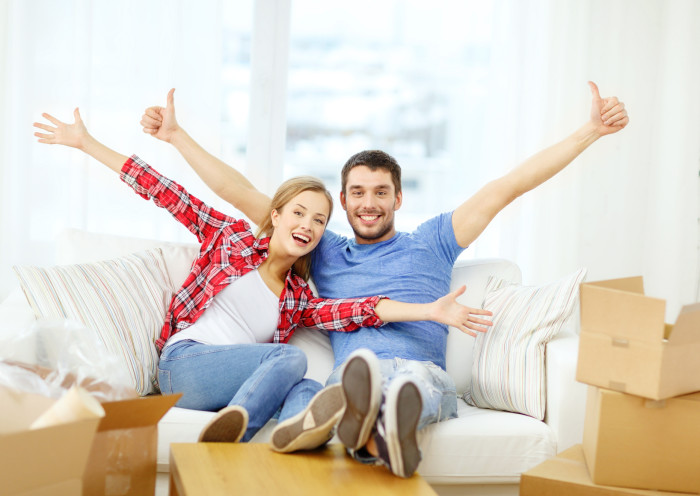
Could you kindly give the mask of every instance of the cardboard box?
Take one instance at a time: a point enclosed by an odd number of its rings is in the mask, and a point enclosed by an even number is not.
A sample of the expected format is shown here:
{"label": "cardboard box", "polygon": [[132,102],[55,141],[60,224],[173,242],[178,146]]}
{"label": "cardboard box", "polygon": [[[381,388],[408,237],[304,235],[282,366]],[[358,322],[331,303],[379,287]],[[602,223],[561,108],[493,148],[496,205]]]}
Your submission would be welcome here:
{"label": "cardboard box", "polygon": [[82,492],[82,477],[100,419],[98,417],[35,430],[28,429],[31,424],[56,401],[53,399],[0,387],[0,470],[0,494],[7,496],[81,496]]}
{"label": "cardboard box", "polygon": [[83,490],[86,495],[104,496],[151,495],[155,492],[157,452],[157,423],[182,395],[154,396],[102,403],[106,415],[99,424],[83,479]]}
{"label": "cardboard box", "polygon": [[[157,470],[157,423],[178,400],[182,394],[174,395],[139,397],[133,391],[133,396],[125,400],[101,402],[106,414],[99,422],[89,453],[89,458],[82,479],[83,494],[93,496],[139,496],[154,493]],[[15,362],[5,361],[6,364],[22,368],[45,379],[52,371],[43,367]],[[80,386],[89,391],[109,392],[109,387],[101,382],[88,379],[81,381]],[[75,377],[67,376],[61,385],[67,388],[75,384]]]}
{"label": "cardboard box", "polygon": [[642,277],[628,278],[582,284],[580,292],[581,318],[581,329],[576,380],[592,385],[653,399],[663,399],[693,392],[700,391],[700,303],[683,307],[674,326],[665,324],[665,300],[644,296]]}
{"label": "cardboard box", "polygon": [[582,446],[576,445],[564,451],[555,457],[522,474],[520,485],[520,496],[619,496],[626,495],[649,496],[681,496],[684,493],[651,491],[631,488],[624,488],[598,485],[594,484],[589,474],[584,457]]}
{"label": "cardboard box", "polygon": [[693,493],[700,493],[700,392],[663,400],[653,400],[590,386],[588,391],[583,440],[583,449],[591,477],[596,484]]}

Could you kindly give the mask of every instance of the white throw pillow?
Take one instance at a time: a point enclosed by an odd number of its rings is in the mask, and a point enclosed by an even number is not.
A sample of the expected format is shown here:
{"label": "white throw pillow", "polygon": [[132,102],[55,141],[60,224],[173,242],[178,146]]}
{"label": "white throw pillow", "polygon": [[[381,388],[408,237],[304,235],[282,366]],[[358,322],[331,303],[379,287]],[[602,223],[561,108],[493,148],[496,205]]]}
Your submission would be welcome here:
{"label": "white throw pillow", "polygon": [[132,379],[134,388],[141,395],[157,392],[157,372],[158,354],[155,343],[164,322],[164,317],[172,297],[172,285],[166,269],[161,249],[152,249],[109,260],[45,268],[31,266],[13,267],[24,293],[37,318],[55,319],[59,318],[76,320],[95,332],[109,351],[124,359]]}
{"label": "white throw pillow", "polygon": [[485,333],[479,334],[474,346],[471,384],[462,397],[468,404],[480,407],[521,413],[543,420],[545,415],[546,396],[545,369],[545,346],[559,331],[572,313],[578,298],[579,286],[586,276],[586,269],[581,269],[552,284],[535,287],[522,286],[497,278],[489,278],[482,308],[493,312],[493,326]]}

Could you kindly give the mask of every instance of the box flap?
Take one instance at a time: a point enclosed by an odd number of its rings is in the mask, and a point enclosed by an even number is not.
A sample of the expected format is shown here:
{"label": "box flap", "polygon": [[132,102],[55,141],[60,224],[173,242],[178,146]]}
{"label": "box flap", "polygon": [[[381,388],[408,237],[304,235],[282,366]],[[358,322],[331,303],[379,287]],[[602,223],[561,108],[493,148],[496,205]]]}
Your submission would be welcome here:
{"label": "box flap", "polygon": [[624,279],[587,283],[581,284],[581,332],[601,333],[610,336],[614,345],[624,346],[631,340],[640,340],[659,344],[664,338],[665,321],[665,300],[643,296],[642,277]]}
{"label": "box flap", "polygon": [[685,344],[700,341],[700,302],[695,304],[683,306],[669,337],[669,342],[675,344]]}
{"label": "box flap", "polygon": [[585,284],[594,286],[639,294],[644,295],[643,276],[634,276],[634,277],[614,279],[599,281],[594,281],[586,283]]}
{"label": "box flap", "polygon": [[156,425],[169,409],[178,401],[182,394],[175,394],[171,395],[158,395],[126,400],[101,403],[105,411],[105,416],[100,423],[98,428],[98,432],[120,429]]}

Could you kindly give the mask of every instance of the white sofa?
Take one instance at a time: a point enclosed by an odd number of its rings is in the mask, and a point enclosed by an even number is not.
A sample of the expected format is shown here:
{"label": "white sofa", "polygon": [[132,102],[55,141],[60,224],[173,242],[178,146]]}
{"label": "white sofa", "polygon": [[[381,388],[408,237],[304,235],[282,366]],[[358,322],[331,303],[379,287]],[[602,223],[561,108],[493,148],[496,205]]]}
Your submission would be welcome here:
{"label": "white sofa", "polygon": [[[459,418],[429,426],[420,433],[423,460],[417,471],[441,494],[517,495],[520,474],[561,451],[582,441],[585,387],[574,380],[579,340],[575,328],[569,328],[562,331],[546,348],[547,399],[545,422],[524,415],[472,407],[459,398]],[[197,246],[96,234],[67,229],[59,237],[55,263],[67,264],[111,258],[158,246],[162,246],[167,267],[174,285],[179,285],[183,280],[196,253]],[[199,431],[213,413],[172,408],[159,423],[158,472],[157,494],[167,494],[170,442],[195,442]],[[453,288],[466,283],[467,291],[460,300],[469,306],[480,307],[488,277],[494,275],[517,282],[521,279],[520,269],[510,261],[498,259],[457,261],[453,273]],[[323,382],[331,371],[333,357],[327,336],[318,331],[300,329],[291,340],[307,353],[309,361],[307,376]],[[451,328],[448,340],[447,370],[455,381],[459,396],[468,387],[471,370],[473,338]],[[30,325],[34,316],[19,287],[0,304],[0,334]],[[252,441],[266,442],[275,421],[271,421]]]}

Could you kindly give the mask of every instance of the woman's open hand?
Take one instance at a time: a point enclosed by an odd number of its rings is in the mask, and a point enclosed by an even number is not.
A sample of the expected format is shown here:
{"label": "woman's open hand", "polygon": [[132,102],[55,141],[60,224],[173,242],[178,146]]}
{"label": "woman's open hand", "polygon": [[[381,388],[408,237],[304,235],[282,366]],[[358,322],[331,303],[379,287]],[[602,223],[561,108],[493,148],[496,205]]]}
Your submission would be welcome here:
{"label": "woman's open hand", "polygon": [[74,111],[75,122],[72,124],[65,123],[45,112],[41,115],[54,125],[51,125],[35,122],[33,126],[46,132],[35,132],[34,135],[39,138],[38,142],[48,144],[59,144],[79,149],[83,149],[89,137],[88,132],[80,116],[79,110],[77,107]]}

